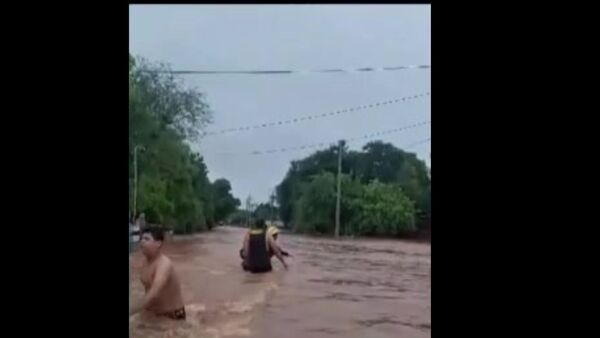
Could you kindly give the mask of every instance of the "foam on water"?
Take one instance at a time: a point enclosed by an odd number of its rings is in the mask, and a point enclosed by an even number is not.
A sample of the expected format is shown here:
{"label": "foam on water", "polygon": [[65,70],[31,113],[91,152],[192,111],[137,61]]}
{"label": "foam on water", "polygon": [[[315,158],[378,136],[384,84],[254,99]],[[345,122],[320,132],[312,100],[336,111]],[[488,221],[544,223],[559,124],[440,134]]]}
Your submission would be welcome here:
{"label": "foam on water", "polygon": [[185,305],[187,316],[186,322],[178,322],[156,317],[146,314],[133,317],[130,322],[130,337],[146,337],[150,338],[161,337],[171,337],[175,338],[192,337],[204,338],[243,337],[250,336],[253,332],[248,328],[256,313],[262,307],[266,305],[269,299],[279,286],[274,282],[262,283],[256,292],[246,295],[240,299],[226,301],[211,308],[202,303],[191,303]]}
{"label": "foam on water", "polygon": [[[137,316],[130,320],[130,338],[240,338],[249,337],[276,338],[292,336],[319,338],[348,338],[381,337],[426,338],[431,336],[430,274],[431,270],[430,245],[388,240],[366,240],[362,239],[339,241],[301,236],[285,236],[284,247],[294,253],[295,259],[290,262],[290,269],[285,272],[277,260],[273,260],[274,272],[265,274],[248,274],[241,269],[238,252],[246,229],[218,228],[214,231],[172,243],[166,253],[173,261],[181,282],[187,317],[186,321],[178,322],[157,318]],[[140,299],[145,291],[139,280],[140,254],[131,255],[131,295],[133,300]]]}

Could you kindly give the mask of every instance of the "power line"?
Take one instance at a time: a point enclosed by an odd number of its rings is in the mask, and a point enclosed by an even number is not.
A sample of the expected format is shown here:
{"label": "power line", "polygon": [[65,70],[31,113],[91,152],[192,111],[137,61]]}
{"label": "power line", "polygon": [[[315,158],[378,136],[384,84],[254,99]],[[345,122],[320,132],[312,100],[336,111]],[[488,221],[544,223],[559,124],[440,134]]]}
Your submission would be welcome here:
{"label": "power line", "polygon": [[314,70],[181,70],[155,71],[158,73],[165,73],[181,75],[259,75],[281,75],[296,74],[319,73],[347,73],[370,72],[392,71],[416,69],[430,69],[431,65],[406,65],[408,66],[384,67],[374,67],[352,68],[312,69]]}
{"label": "power line", "polygon": [[429,124],[432,122],[430,121],[423,121],[425,122],[420,122],[415,124],[399,128],[392,129],[378,132],[361,136],[362,137],[357,137],[348,139],[347,142],[352,142],[361,140],[374,138],[380,136],[398,132]]}
{"label": "power line", "polygon": [[234,128],[224,129],[212,132],[207,132],[202,136],[211,136],[234,132],[246,131],[256,129],[270,127],[287,124],[296,123],[304,121],[338,115],[351,112],[383,106],[385,105],[408,101],[414,99],[430,95],[429,91],[416,95],[403,97],[385,101],[382,101],[366,105],[353,107],[327,113],[303,116],[286,120],[274,121],[274,122],[251,125]]}
{"label": "power line", "polygon": [[[317,148],[321,148],[335,143],[338,141],[332,141],[328,142],[322,142],[313,144],[309,144],[298,146],[281,148],[277,148],[265,150],[258,151],[253,151],[249,153],[230,153],[226,152],[214,153],[212,154],[219,155],[261,155],[279,153]],[[399,132],[410,129],[422,126],[431,124],[431,121],[423,121],[414,124],[398,128],[391,129],[377,132],[357,137],[350,138],[345,140],[347,143],[359,141]],[[408,146],[415,146],[418,144],[412,144]],[[418,142],[424,142],[423,140]]]}
{"label": "power line", "polygon": [[423,144],[427,143],[431,141],[431,140],[430,136],[429,138],[418,141],[405,146],[404,147],[405,149],[409,149],[417,146]]}

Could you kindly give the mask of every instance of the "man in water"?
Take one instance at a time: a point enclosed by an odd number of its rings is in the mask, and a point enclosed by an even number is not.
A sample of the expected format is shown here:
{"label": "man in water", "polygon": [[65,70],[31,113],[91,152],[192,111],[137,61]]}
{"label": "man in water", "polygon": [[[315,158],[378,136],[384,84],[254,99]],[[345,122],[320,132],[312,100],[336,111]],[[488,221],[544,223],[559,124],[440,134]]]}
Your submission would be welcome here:
{"label": "man in water", "polygon": [[243,259],[242,267],[246,270],[254,273],[267,272],[272,271],[271,258],[271,252],[278,258],[286,269],[288,268],[280,248],[275,241],[271,233],[267,231],[266,225],[264,219],[258,219],[250,230],[246,235],[244,239],[241,255]]}
{"label": "man in water", "polygon": [[[274,225],[267,225],[267,234],[272,236],[274,241],[278,244],[280,250],[282,255],[285,257],[291,256],[289,253],[284,250],[279,245],[277,241],[278,239],[279,229]],[[239,251],[241,259],[244,259],[244,250],[243,248]],[[272,258],[274,256],[274,252],[271,248],[271,250],[269,250],[269,256]]]}
{"label": "man in water", "polygon": [[131,307],[130,312],[130,316],[140,311],[145,310],[157,315],[177,320],[185,320],[186,314],[182,298],[180,283],[171,260],[162,253],[162,248],[164,240],[164,233],[163,229],[156,227],[143,228],[140,244],[141,250],[145,258],[142,268],[141,275],[141,281],[145,289],[145,294],[141,302]]}

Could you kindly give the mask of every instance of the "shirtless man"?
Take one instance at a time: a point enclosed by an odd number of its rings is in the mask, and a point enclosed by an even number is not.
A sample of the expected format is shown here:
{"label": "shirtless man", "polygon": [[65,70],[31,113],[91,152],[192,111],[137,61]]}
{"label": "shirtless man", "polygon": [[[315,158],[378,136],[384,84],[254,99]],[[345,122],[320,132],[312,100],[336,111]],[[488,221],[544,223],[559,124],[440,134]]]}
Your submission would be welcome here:
{"label": "shirtless man", "polygon": [[170,259],[164,255],[161,251],[164,239],[164,232],[161,228],[155,227],[150,227],[143,230],[140,244],[141,250],[145,258],[142,268],[141,275],[141,281],[145,289],[145,294],[141,302],[133,306],[130,310],[130,316],[143,310],[162,316],[177,320],[185,320],[186,314],[183,302],[179,280],[172,263]]}

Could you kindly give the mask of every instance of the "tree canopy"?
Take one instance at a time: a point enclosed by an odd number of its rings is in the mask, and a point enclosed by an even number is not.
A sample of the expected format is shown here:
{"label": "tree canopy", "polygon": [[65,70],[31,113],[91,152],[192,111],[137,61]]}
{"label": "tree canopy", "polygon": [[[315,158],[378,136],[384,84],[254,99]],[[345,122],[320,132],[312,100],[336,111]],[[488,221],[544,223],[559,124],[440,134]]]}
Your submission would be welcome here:
{"label": "tree canopy", "polygon": [[[415,154],[406,152],[389,143],[376,141],[368,143],[359,151],[349,151],[344,145],[342,162],[341,227],[342,234],[398,236],[415,231],[420,221],[430,214],[430,177],[425,163],[417,158]],[[277,199],[281,218],[285,224],[301,232],[318,233],[333,233],[335,222],[336,182],[338,155],[339,148],[335,145],[325,150],[318,151],[301,160],[292,162],[286,176],[277,188]]]}
{"label": "tree canopy", "polygon": [[[130,163],[133,163],[134,150],[137,156],[138,176],[137,211],[145,212],[148,222],[166,225],[174,228],[176,232],[187,233],[211,228],[214,222],[225,218],[239,203],[230,193],[231,188],[229,182],[223,179],[211,183],[208,178],[208,170],[202,156],[192,151],[187,143],[197,140],[200,134],[211,120],[212,114],[202,93],[192,88],[187,88],[171,73],[168,65],[151,63],[141,58],[136,59],[129,55],[129,149]],[[134,168],[130,164],[130,208],[133,207]]]}

